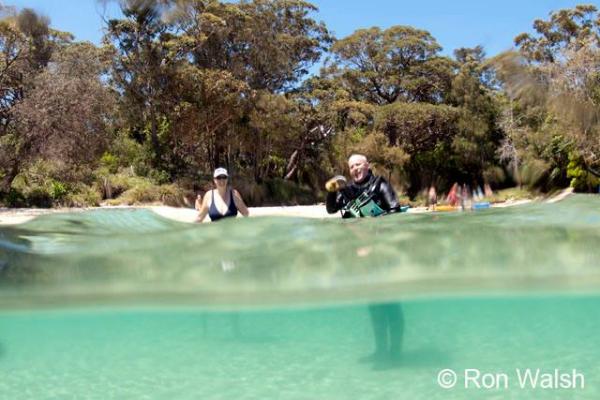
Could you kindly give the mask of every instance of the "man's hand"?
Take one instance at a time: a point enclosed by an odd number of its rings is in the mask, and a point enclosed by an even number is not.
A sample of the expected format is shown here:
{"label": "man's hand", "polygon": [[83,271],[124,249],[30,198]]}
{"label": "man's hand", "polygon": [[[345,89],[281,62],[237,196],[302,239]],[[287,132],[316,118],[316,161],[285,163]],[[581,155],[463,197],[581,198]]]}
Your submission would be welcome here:
{"label": "man's hand", "polygon": [[344,176],[338,175],[330,179],[326,182],[325,187],[328,192],[335,192],[340,190],[346,186],[346,179]]}

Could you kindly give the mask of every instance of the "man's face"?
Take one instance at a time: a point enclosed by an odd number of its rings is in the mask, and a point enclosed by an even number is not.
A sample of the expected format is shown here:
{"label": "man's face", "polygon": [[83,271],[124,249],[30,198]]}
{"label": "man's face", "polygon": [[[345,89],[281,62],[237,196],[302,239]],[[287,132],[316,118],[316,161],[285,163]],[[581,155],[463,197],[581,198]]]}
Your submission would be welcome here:
{"label": "man's face", "polygon": [[369,165],[366,159],[358,157],[356,158],[350,159],[349,163],[350,175],[354,182],[360,182],[368,175]]}

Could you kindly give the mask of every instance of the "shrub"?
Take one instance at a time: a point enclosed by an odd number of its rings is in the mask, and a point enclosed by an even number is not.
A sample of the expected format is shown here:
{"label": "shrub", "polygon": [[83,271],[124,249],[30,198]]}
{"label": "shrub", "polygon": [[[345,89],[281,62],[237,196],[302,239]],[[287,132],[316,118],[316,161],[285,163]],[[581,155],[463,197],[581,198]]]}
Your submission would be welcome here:
{"label": "shrub", "polygon": [[570,186],[573,187],[575,191],[584,192],[590,192],[594,190],[594,188],[600,185],[600,179],[591,174],[584,168],[582,158],[572,152],[569,156],[569,161],[567,169],[567,177],[571,179]]}
{"label": "shrub", "polygon": [[8,192],[3,199],[4,205],[8,207],[16,208],[27,207],[27,202],[25,197],[21,191],[14,189],[16,188],[11,188]]}
{"label": "shrub", "polygon": [[48,208],[57,205],[62,204],[67,195],[73,191],[71,183],[64,177],[66,169],[65,165],[58,162],[39,160],[23,171],[14,179],[11,190],[13,194],[9,194],[7,202],[13,206],[30,207],[37,207]]}
{"label": "shrub", "polygon": [[26,195],[27,199],[27,203],[29,206],[43,208],[51,208],[53,205],[53,199],[51,194],[46,188],[37,186],[39,187],[30,188],[32,189]]}
{"label": "shrub", "polygon": [[515,187],[496,191],[492,197],[485,199],[493,203],[499,202],[503,202],[509,200],[517,200],[530,199],[535,198],[538,194],[537,192],[529,190],[525,188],[519,188]]}
{"label": "shrub", "polygon": [[128,190],[138,186],[151,185],[151,182],[146,178],[133,175],[129,169],[125,169],[116,174],[110,174],[106,169],[102,168],[97,171],[97,185],[101,190],[102,198],[107,199],[112,199],[116,198]]}
{"label": "shrub", "polygon": [[173,184],[166,184],[158,187],[159,200],[166,205],[177,207],[181,207],[186,205],[185,199],[187,194],[186,191],[177,186]]}
{"label": "shrub", "polygon": [[102,195],[97,187],[85,185],[82,184],[77,186],[74,192],[67,195],[64,200],[65,205],[72,207],[82,207],[99,206],[102,199]]}
{"label": "shrub", "polygon": [[108,170],[108,172],[112,173],[116,173],[118,170],[119,165],[119,161],[117,157],[109,152],[105,152],[101,158],[100,161],[100,165]]}

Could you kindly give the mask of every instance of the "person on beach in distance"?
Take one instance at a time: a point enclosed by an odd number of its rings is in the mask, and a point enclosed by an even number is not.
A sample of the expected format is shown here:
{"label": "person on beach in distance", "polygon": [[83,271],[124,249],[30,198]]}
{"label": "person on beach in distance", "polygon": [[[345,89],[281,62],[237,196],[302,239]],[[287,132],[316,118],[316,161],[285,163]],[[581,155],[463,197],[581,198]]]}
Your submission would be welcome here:
{"label": "person on beach in distance", "polygon": [[455,207],[459,204],[459,200],[460,192],[459,194],[460,189],[458,183],[455,182],[451,188],[447,196],[447,199],[448,205]]}
{"label": "person on beach in distance", "polygon": [[195,200],[195,204],[194,207],[199,213],[202,207],[202,198],[201,194],[197,194],[197,196]]}
{"label": "person on beach in distance", "polygon": [[246,218],[249,214],[248,209],[238,191],[232,188],[228,183],[229,176],[226,168],[218,168],[214,170],[213,179],[216,188],[210,191],[205,194],[200,207],[197,222],[202,222],[208,214],[212,222],[225,218],[237,216],[238,211]]}
{"label": "person on beach in distance", "polygon": [[[341,210],[343,218],[361,217],[369,215],[374,216],[400,212],[400,206],[395,191],[387,181],[381,177],[375,176],[370,169],[368,161],[364,155],[353,154],[348,161],[352,183],[346,185],[343,176],[337,176],[329,180],[325,185],[328,192],[326,204],[327,211],[331,214]],[[392,302],[393,303],[373,304],[368,307],[375,339],[375,349],[373,353],[360,359],[361,362],[373,362],[379,365],[399,361],[404,329],[404,318],[400,303]],[[351,204],[359,199],[361,204],[367,202],[368,196],[373,204],[357,208]]]}
{"label": "person on beach in distance", "polygon": [[428,201],[427,200],[428,209],[432,211],[436,211],[437,201],[437,193],[434,185],[432,184],[429,189],[427,197]]}

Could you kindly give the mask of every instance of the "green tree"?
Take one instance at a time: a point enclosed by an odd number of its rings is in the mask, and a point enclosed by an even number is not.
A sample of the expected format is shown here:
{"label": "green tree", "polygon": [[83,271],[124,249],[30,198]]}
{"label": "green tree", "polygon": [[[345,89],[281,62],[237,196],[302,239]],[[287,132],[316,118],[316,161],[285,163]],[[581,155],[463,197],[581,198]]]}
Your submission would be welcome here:
{"label": "green tree", "polygon": [[428,32],[405,26],[395,26],[382,31],[379,27],[358,30],[351,35],[334,43],[331,50],[333,57],[329,62],[324,72],[327,75],[340,78],[343,87],[350,93],[353,99],[382,105],[397,102],[417,102],[440,103],[447,97],[451,83],[453,63],[449,58],[439,56],[440,46]]}
{"label": "green tree", "polygon": [[69,43],[73,37],[69,34],[54,30],[50,28],[48,18],[40,15],[29,9],[24,9],[17,13],[13,8],[3,7],[0,11],[4,14],[0,21],[0,170],[1,181],[0,192],[6,193],[25,162],[33,157],[30,136],[31,132],[20,130],[17,124],[15,113],[16,107],[28,97],[30,92],[35,88],[35,78],[44,71],[56,49]]}
{"label": "green tree", "polygon": [[161,124],[168,120],[171,111],[178,100],[176,75],[180,57],[174,42],[173,27],[162,19],[163,11],[162,2],[139,0],[124,0],[119,3],[125,19],[109,19],[104,43],[115,45],[111,77],[112,83],[120,94],[120,109],[132,134],[142,142],[149,136],[151,154],[150,159],[153,167],[159,169],[163,168],[163,145],[161,141]]}
{"label": "green tree", "polygon": [[[592,5],[580,5],[573,8],[553,12],[548,20],[535,20],[534,25],[535,34],[524,33],[516,37],[515,43],[520,51],[516,54],[506,54],[498,59],[498,75],[505,88],[514,112],[519,112],[512,119],[517,121],[530,132],[539,136],[537,132],[545,133],[546,137],[542,142],[549,146],[557,140],[566,144],[558,147],[575,153],[574,157],[586,172],[600,177],[600,74],[597,69],[600,62],[600,21],[597,8]],[[549,154],[556,154],[551,149],[533,145],[526,154],[533,159],[544,160],[548,166],[560,161],[561,166],[548,167],[548,171],[562,171],[563,177],[567,167],[567,158],[564,153],[559,157],[553,157],[553,161],[548,160]]]}
{"label": "green tree", "polygon": [[317,10],[315,6],[303,0],[262,0],[242,1],[238,3],[221,2],[216,0],[191,0],[178,2],[174,15],[178,25],[183,32],[181,39],[186,46],[192,59],[192,63],[200,68],[227,70],[236,78],[244,81],[253,89],[277,92],[294,87],[299,79],[308,73],[308,68],[319,60],[322,52],[331,40],[329,33],[322,23],[318,23],[309,15]]}
{"label": "green tree", "polygon": [[495,170],[498,164],[496,157],[497,149],[504,137],[503,133],[498,124],[501,112],[501,105],[494,87],[493,72],[490,63],[486,60],[484,51],[480,45],[474,48],[459,48],[454,52],[458,67],[457,72],[453,79],[451,92],[449,98],[449,103],[462,109],[458,132],[452,143],[452,148],[457,167],[461,178],[476,181],[482,178],[486,180],[487,172]]}
{"label": "green tree", "polygon": [[[289,176],[296,162],[289,162],[292,157],[297,161],[301,159],[285,143],[289,141],[301,146],[303,134],[299,128],[297,106],[283,96],[296,85],[301,77],[308,73],[308,67],[318,60],[321,53],[330,40],[329,34],[324,25],[317,22],[309,16],[317,9],[308,2],[297,0],[260,0],[231,3],[208,1],[179,1],[171,13],[172,20],[182,33],[176,42],[191,63],[196,77],[227,76],[226,81],[217,79],[193,80],[206,90],[202,93],[212,93],[210,97],[201,98],[193,93],[187,97],[192,109],[197,109],[198,123],[194,137],[206,144],[207,167],[224,164],[249,170],[256,181],[275,176]],[[222,82],[221,87],[226,91],[220,91],[217,82]]]}
{"label": "green tree", "polygon": [[109,143],[109,129],[114,113],[113,98],[108,89],[101,80],[102,75],[106,70],[108,64],[105,51],[96,47],[90,43],[73,43],[54,50],[51,60],[52,68],[47,68],[36,76],[26,98],[17,104],[14,110],[15,130],[19,132],[20,139],[18,156],[22,165],[40,159],[53,161],[62,165],[62,179],[68,179],[70,172],[80,166],[92,165],[98,159]]}

